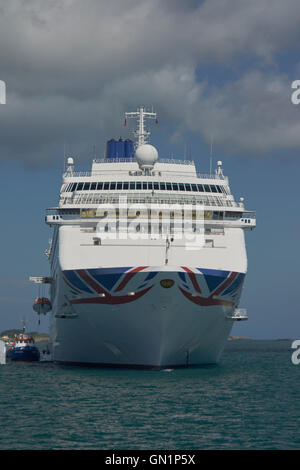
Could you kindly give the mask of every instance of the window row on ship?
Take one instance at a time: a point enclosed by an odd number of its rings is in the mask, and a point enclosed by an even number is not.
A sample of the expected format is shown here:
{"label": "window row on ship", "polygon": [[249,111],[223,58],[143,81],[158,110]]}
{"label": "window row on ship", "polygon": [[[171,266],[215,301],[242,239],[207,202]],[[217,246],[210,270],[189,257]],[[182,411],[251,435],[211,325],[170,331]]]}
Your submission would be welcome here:
{"label": "window row on ship", "polygon": [[144,190],[177,191],[181,191],[215,193],[219,193],[230,194],[229,189],[223,185],[201,184],[188,183],[154,182],[130,181],[132,182],[118,182],[79,182],[66,184],[62,188],[62,192],[86,191],[111,190]]}

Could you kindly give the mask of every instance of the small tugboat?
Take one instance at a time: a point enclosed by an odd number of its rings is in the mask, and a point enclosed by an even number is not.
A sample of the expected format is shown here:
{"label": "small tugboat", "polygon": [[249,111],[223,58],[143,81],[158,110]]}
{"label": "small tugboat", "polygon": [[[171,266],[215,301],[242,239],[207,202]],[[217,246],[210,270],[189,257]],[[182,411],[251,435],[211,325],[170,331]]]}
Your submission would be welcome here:
{"label": "small tugboat", "polygon": [[29,336],[25,333],[25,323],[23,327],[22,333],[15,335],[14,342],[9,350],[8,357],[11,361],[24,361],[28,362],[39,361],[40,355],[39,349],[35,346],[35,342],[33,338]]}

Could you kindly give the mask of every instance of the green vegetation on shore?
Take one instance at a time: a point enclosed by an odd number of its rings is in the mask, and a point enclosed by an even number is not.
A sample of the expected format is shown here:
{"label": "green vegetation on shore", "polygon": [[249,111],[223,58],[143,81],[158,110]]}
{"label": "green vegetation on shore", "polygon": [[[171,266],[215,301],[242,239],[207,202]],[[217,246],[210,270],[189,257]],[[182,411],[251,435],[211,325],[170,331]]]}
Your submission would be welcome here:
{"label": "green vegetation on shore", "polygon": [[[22,329],[12,329],[8,330],[5,330],[1,332],[0,333],[0,340],[7,341],[7,340],[11,340],[13,339],[15,335],[22,333]],[[35,342],[48,341],[49,341],[49,335],[46,333],[41,333],[34,331],[32,332],[26,332],[27,335],[33,337],[35,341]]]}
{"label": "green vegetation on shore", "polygon": [[236,340],[250,340],[250,338],[241,336],[229,336],[228,339],[229,341]]}

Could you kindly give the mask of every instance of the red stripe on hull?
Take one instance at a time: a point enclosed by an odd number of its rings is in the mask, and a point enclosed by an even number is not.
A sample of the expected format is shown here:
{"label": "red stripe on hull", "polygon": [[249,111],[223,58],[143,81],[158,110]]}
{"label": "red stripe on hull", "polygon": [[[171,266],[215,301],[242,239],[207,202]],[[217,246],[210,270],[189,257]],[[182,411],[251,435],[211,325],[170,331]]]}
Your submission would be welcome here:
{"label": "red stripe on hull", "polygon": [[76,271],[79,276],[91,287],[99,294],[104,294],[109,295],[106,290],[105,290],[95,281],[86,273],[86,271],[81,269]]}
{"label": "red stripe on hull", "polygon": [[182,267],[188,274],[190,278],[194,288],[198,293],[201,293],[201,290],[196,279],[196,275],[192,271],[185,267]]}
{"label": "red stripe on hull", "polygon": [[205,306],[223,305],[224,306],[232,306],[235,304],[231,301],[223,300],[219,299],[215,299],[211,296],[206,298],[198,296],[194,296],[191,294],[187,292],[180,287],[179,288],[183,295],[189,299],[189,300],[198,305]]}
{"label": "red stripe on hull", "polygon": [[69,303],[74,304],[107,304],[111,305],[128,303],[136,300],[146,294],[153,286],[153,285],[133,295],[119,296],[115,296],[107,295],[104,297],[97,297],[73,300]]}
{"label": "red stripe on hull", "polygon": [[133,270],[126,274],[126,275],[123,280],[120,284],[115,290],[115,292],[118,292],[122,290],[135,274],[142,270],[146,269],[148,267],[146,266],[141,266],[143,267],[138,267],[133,269]]}
{"label": "red stripe on hull", "polygon": [[218,295],[223,291],[224,291],[227,286],[235,279],[238,274],[237,272],[232,272],[225,282],[220,285],[214,292],[213,295]]}

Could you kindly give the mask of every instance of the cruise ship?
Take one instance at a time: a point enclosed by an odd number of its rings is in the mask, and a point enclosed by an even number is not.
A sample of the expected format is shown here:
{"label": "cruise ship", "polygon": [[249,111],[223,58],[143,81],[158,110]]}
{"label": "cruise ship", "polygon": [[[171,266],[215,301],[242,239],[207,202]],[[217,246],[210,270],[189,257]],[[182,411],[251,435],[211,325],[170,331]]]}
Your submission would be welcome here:
{"label": "cruise ship", "polygon": [[157,121],[156,113],[142,106],[133,112],[125,113],[125,125],[130,120],[137,121],[133,139],[108,141],[104,158],[93,160],[91,170],[87,172],[76,171],[73,157],[67,158],[57,207],[47,208],[46,223],[54,229],[50,245],[46,251],[50,264],[49,277],[30,278],[36,282],[49,283],[50,288],[52,357],[55,363],[66,364],[159,369],[169,367],[185,367],[218,362],[235,321],[247,320],[246,309],[238,308],[247,269],[247,258],[244,235],[244,230],[251,230],[256,226],[255,212],[245,210],[243,197],[236,201],[231,193],[228,179],[223,173],[222,162],[218,160],[216,169],[208,174],[199,174],[191,158],[181,160],[160,158],[158,150],[150,143],[149,123]]}

